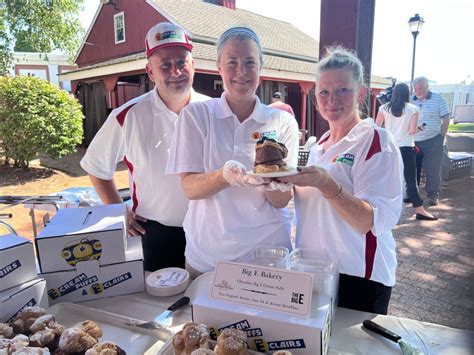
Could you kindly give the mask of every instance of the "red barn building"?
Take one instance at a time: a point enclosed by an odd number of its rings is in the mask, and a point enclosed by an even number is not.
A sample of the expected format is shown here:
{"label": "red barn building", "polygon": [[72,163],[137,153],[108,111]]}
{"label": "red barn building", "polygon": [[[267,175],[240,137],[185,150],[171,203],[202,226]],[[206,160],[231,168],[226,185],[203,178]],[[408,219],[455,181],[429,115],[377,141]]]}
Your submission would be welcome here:
{"label": "red barn building", "polygon": [[[144,39],[148,29],[160,22],[167,21],[178,24],[184,28],[194,43],[193,55],[196,65],[194,84],[194,90],[213,97],[219,96],[223,90],[222,81],[217,71],[215,45],[220,34],[232,26],[249,26],[260,36],[264,50],[264,61],[261,73],[261,84],[256,92],[263,103],[270,103],[272,92],[279,91],[284,94],[286,102],[292,106],[300,127],[309,130],[310,135],[316,133],[314,99],[310,93],[314,85],[315,65],[319,56],[319,45],[317,41],[291,24],[236,8],[235,0],[189,0],[185,1],[165,0],[102,0],[75,60],[79,69],[59,76],[64,80],[71,80],[73,89],[84,107],[86,119],[85,124],[85,144],[89,143],[106,118],[110,110],[151,89],[153,85],[149,80],[144,69],[146,64]],[[384,88],[390,84],[390,80],[379,88]]]}

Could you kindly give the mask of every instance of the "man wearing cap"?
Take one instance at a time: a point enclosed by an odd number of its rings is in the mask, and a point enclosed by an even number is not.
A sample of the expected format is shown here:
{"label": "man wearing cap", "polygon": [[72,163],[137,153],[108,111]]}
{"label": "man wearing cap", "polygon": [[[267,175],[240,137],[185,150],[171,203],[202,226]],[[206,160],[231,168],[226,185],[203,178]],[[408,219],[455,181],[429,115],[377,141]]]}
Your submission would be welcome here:
{"label": "man wearing cap", "polygon": [[132,100],[112,111],[106,121],[97,133],[80,163],[82,168],[88,172],[92,183],[104,204],[122,203],[113,178],[118,163],[123,160],[128,167],[132,201],[133,203],[128,213],[128,233],[132,236],[141,236],[143,250],[145,271],[151,271],[170,266],[184,267],[185,238],[182,223],[187,209],[188,201],[181,187],[179,177],[164,174],[168,155],[168,151],[176,120],[182,108],[190,102],[206,101],[209,97],[196,93],[192,88],[194,72],[194,61],[191,54],[192,44],[182,28],[170,23],[159,23],[148,31],[145,42],[147,59],[146,70],[149,77],[155,84],[155,88],[149,92]]}
{"label": "man wearing cap", "polygon": [[273,108],[283,110],[288,112],[293,116],[295,116],[294,111],[293,111],[291,106],[290,105],[283,102],[282,95],[280,92],[275,92],[272,97],[272,102],[269,106]]}

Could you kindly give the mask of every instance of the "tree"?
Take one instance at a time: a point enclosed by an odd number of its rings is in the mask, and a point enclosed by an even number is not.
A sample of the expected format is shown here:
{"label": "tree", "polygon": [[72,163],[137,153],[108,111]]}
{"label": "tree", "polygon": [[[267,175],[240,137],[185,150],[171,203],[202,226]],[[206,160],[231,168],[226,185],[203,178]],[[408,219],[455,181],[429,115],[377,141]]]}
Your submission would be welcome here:
{"label": "tree", "polygon": [[34,77],[18,76],[16,77],[0,77],[0,147],[5,153],[7,164],[10,158],[14,161],[14,166],[26,168],[31,160],[37,157],[39,153],[43,152],[55,159],[73,153],[77,145],[82,142],[83,122],[82,106],[72,95],[47,81]]}
{"label": "tree", "polygon": [[72,58],[78,49],[84,31],[78,17],[83,5],[83,0],[0,0],[0,75],[6,75],[11,64],[13,48],[17,40],[19,48],[25,48],[31,51],[47,53],[55,49],[65,52]]}
{"label": "tree", "polygon": [[29,41],[29,36],[28,32],[24,31],[19,33],[18,34],[15,41],[14,51],[17,52],[36,52],[32,45]]}

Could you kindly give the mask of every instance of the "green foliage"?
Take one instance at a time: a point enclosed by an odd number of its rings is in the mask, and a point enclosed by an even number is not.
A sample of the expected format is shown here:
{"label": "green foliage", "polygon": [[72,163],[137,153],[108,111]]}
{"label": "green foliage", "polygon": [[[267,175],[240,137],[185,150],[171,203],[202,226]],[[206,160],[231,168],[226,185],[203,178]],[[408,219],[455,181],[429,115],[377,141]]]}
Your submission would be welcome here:
{"label": "green foliage", "polygon": [[70,94],[47,81],[32,77],[17,77],[11,78],[3,77],[0,81],[0,144],[8,158],[13,159],[16,167],[28,167],[29,161],[37,157],[40,152],[44,152],[53,158],[59,158],[74,152],[77,145],[81,143],[83,130],[82,129],[83,119],[82,108],[79,102]]}
{"label": "green foliage", "polygon": [[78,17],[83,5],[83,0],[0,0],[0,75],[6,75],[7,70],[11,63],[11,55],[13,44],[18,41],[18,49],[26,48],[30,51],[48,53],[55,49],[68,53],[72,59],[78,48],[84,31]]}
{"label": "green foliage", "polygon": [[[16,38],[14,49],[15,52],[36,52],[32,45],[29,41],[29,36],[28,32],[19,32]],[[51,49],[47,51],[48,52],[52,51],[51,50]]]}
{"label": "green foliage", "polygon": [[448,128],[448,132],[452,132],[469,133],[474,133],[474,124],[472,123],[459,123],[457,124],[450,124]]}

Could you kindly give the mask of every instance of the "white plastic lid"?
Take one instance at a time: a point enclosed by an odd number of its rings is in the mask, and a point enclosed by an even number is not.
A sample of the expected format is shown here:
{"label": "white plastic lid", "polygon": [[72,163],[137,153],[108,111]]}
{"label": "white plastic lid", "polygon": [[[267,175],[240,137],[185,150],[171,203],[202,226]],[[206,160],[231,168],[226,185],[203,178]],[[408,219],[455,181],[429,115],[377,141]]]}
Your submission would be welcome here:
{"label": "white plastic lid", "polygon": [[149,274],[146,278],[146,291],[151,295],[162,297],[175,295],[185,291],[188,285],[189,281],[189,273],[185,269],[172,267],[158,270]]}

